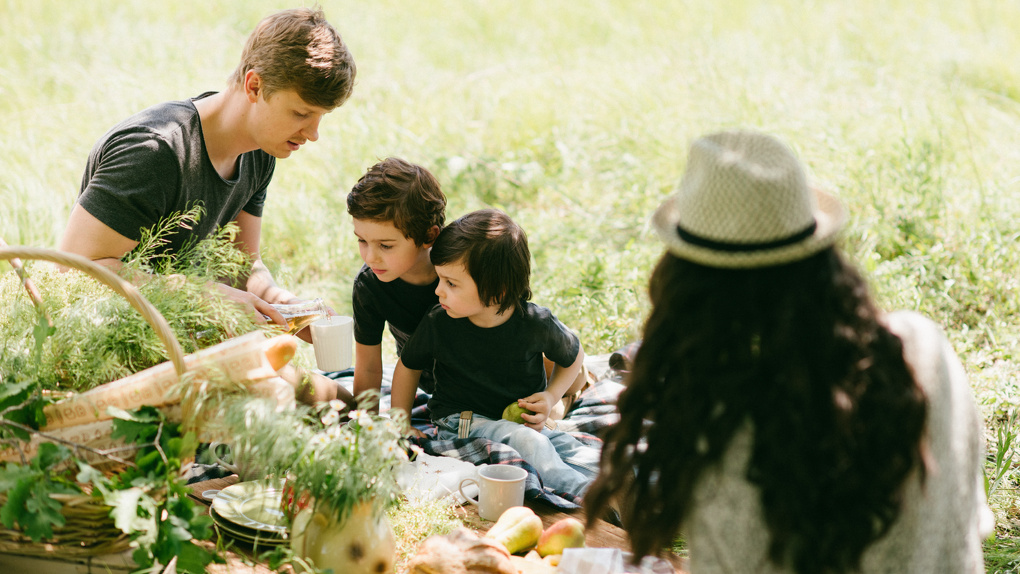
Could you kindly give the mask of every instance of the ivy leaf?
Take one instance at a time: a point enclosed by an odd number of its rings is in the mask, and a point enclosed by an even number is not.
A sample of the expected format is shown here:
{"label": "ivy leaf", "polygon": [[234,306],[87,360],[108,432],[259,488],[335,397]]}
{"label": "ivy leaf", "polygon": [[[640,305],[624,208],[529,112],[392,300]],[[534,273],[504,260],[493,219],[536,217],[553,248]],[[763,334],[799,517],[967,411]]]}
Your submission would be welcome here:
{"label": "ivy leaf", "polygon": [[[181,553],[177,555],[177,572],[183,572],[189,574],[205,574],[205,567],[217,557],[193,542],[187,542],[181,549]],[[220,564],[225,561],[219,560]]]}
{"label": "ivy leaf", "polygon": [[53,526],[65,526],[66,518],[61,514],[62,504],[58,501],[53,499],[49,496],[53,491],[48,481],[35,483],[31,496],[25,501],[26,515],[19,517],[19,521],[22,525],[26,534],[30,536],[35,543],[44,538],[48,539],[53,537]]}
{"label": "ivy leaf", "polygon": [[15,524],[24,512],[25,503],[29,497],[32,481],[27,480],[20,481],[12,488],[7,491],[7,501],[0,510],[0,519],[7,528],[13,529]]}
{"label": "ivy leaf", "polygon": [[141,407],[132,412],[113,406],[107,406],[107,413],[117,419],[142,423],[158,423],[162,421],[163,417],[162,413],[153,407],[149,406]]}
{"label": "ivy leaf", "polygon": [[[12,377],[4,377],[0,384],[0,410],[4,410],[24,404],[21,408],[17,408],[6,413],[3,417],[11,421],[35,428],[39,428],[45,421],[45,416],[40,422],[40,416],[42,412],[42,401],[38,400],[29,401],[35,384],[30,378],[26,380],[19,380]],[[22,441],[30,441],[30,434],[26,431],[8,426],[3,432],[9,432]]]}
{"label": "ivy leaf", "polygon": [[64,446],[51,443],[40,444],[37,456],[32,460],[32,465],[40,470],[46,470],[64,462],[71,456],[71,450]]}
{"label": "ivy leaf", "polygon": [[29,467],[22,466],[16,463],[10,463],[2,470],[0,470],[0,492],[7,492],[14,488],[21,481],[30,482],[40,474],[36,471]]}
{"label": "ivy leaf", "polygon": [[[138,421],[117,417],[114,413],[113,430],[111,434],[111,438],[123,438],[127,443],[134,444],[141,444],[151,442],[155,436],[158,426],[148,422]],[[108,412],[113,413],[113,407],[108,407]]]}
{"label": "ivy leaf", "polygon": [[[146,493],[140,488],[134,487],[129,489],[113,491],[104,497],[105,502],[112,507],[111,515],[114,519],[115,525],[124,532],[129,534],[139,531],[143,532],[142,537],[149,535],[154,526],[150,508],[151,504],[146,504]],[[143,513],[149,509],[148,517],[139,514],[140,509]]]}
{"label": "ivy leaf", "polygon": [[178,554],[177,568],[178,572],[189,574],[204,574],[206,571],[206,566],[215,559],[214,555],[203,548],[194,544],[189,541],[182,546]]}
{"label": "ivy leaf", "polygon": [[28,379],[23,381],[4,381],[4,383],[0,388],[0,406],[6,407],[20,402],[26,399],[29,393],[35,384],[33,380]]}
{"label": "ivy leaf", "polygon": [[90,465],[81,461],[78,461],[79,472],[75,478],[76,482],[84,484],[91,483],[102,490],[108,485],[109,481],[101,472]]}

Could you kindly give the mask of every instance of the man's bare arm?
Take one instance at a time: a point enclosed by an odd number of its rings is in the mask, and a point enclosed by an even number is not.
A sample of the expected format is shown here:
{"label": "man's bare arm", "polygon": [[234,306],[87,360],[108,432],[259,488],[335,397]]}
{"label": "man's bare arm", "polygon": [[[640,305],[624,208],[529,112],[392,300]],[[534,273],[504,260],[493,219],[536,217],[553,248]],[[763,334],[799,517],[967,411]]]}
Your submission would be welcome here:
{"label": "man's bare arm", "polygon": [[[123,268],[122,257],[137,246],[138,242],[121,235],[84,209],[81,205],[76,203],[72,211],[63,235],[58,245],[59,250],[80,255],[118,272]],[[214,284],[215,288],[228,298],[242,304],[250,306],[257,312],[255,316],[257,322],[264,322],[263,316],[268,315],[276,323],[286,325],[285,319],[267,302],[255,295],[221,284]]]}
{"label": "man's bare arm", "polygon": [[242,210],[234,220],[240,230],[234,244],[251,257],[253,262],[252,268],[246,278],[245,287],[248,292],[271,303],[287,303],[300,301],[294,294],[278,286],[270,271],[263,263],[260,256],[261,218],[246,212]]}
{"label": "man's bare arm", "polygon": [[138,242],[130,239],[115,231],[84,209],[81,205],[76,203],[72,211],[63,235],[58,246],[59,250],[80,255],[119,272],[122,266],[121,258],[137,246]]}

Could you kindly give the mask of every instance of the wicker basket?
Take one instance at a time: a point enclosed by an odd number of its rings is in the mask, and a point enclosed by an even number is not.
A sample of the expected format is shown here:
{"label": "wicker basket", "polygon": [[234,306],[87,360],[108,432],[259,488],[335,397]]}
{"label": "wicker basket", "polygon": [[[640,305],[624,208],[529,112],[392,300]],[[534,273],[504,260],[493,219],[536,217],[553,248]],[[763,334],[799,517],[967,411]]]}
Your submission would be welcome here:
{"label": "wicker basket", "polygon": [[[122,552],[130,547],[130,538],[116,527],[110,515],[111,507],[88,494],[70,495],[52,494],[52,498],[62,503],[62,513],[66,521],[64,527],[54,527],[54,538],[36,543],[19,531],[4,528],[0,524],[0,552],[33,556],[42,556],[60,559],[78,559]],[[84,272],[125,298],[143,317],[154,330],[165,347],[178,375],[183,375],[186,369],[183,351],[168,323],[155,307],[132,285],[108,269],[85,258],[72,254],[39,248],[15,246],[0,248],[0,260],[8,260],[15,264],[20,259],[48,261]],[[6,493],[0,493],[0,506],[7,501]]]}

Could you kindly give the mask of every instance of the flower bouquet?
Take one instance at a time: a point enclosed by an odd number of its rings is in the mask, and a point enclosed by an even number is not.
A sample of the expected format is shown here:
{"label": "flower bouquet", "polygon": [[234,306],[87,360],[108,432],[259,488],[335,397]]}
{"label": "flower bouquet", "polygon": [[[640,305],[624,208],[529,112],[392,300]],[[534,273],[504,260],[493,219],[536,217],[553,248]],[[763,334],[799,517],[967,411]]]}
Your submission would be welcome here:
{"label": "flower bouquet", "polygon": [[[397,478],[399,465],[408,459],[401,431],[405,421],[374,415],[366,410],[349,410],[341,401],[331,401],[316,408],[303,408],[290,412],[276,412],[271,402],[248,398],[229,410],[225,418],[235,439],[235,448],[251,461],[285,481],[282,511],[291,518],[291,548],[295,556],[312,562],[316,568],[332,568],[334,572],[389,572],[394,562],[394,539],[385,511],[398,502],[399,489]],[[359,397],[359,405],[365,405],[366,397]]]}

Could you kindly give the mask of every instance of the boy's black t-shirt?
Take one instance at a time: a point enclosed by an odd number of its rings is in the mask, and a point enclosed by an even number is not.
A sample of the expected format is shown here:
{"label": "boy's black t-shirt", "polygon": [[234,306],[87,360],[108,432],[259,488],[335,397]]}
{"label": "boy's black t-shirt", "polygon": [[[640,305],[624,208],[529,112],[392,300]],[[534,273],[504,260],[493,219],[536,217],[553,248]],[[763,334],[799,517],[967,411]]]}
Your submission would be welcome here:
{"label": "boy's black t-shirt", "polygon": [[[366,264],[359,272],[354,281],[352,296],[355,341],[364,345],[381,345],[384,327],[387,323],[395,341],[398,356],[402,356],[402,351],[409,337],[414,333],[423,317],[439,302],[435,292],[439,279],[428,285],[413,285],[398,278],[390,282],[382,282]],[[434,388],[431,368],[424,370],[418,387],[431,394]]]}
{"label": "boy's black t-shirt", "polygon": [[177,228],[169,234],[167,243],[156,248],[158,253],[178,252],[186,242],[203,239],[221,226],[235,219],[241,210],[261,218],[267,190],[275,169],[275,159],[260,149],[240,155],[236,179],[224,180],[212,165],[206,150],[200,117],[193,101],[213,94],[208,92],[190,100],[166,102],[149,108],[130,117],[111,129],[92,148],[83,177],[78,201],[86,211],[123,236],[136,241],[141,240],[141,230],[151,227],[174,212],[183,212],[200,203],[204,209],[203,217],[189,229]]}
{"label": "boy's black t-shirt", "polygon": [[433,421],[466,410],[494,419],[501,418],[504,407],[517,400],[547,388],[543,354],[559,366],[566,367],[574,363],[580,348],[578,337],[568,329],[547,309],[525,301],[504,324],[490,328],[478,327],[465,318],[453,319],[438,305],[431,310],[405,345],[401,357],[405,366],[412,369],[423,369],[434,365],[435,389],[428,403]]}

